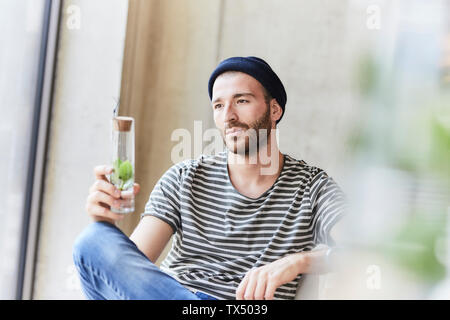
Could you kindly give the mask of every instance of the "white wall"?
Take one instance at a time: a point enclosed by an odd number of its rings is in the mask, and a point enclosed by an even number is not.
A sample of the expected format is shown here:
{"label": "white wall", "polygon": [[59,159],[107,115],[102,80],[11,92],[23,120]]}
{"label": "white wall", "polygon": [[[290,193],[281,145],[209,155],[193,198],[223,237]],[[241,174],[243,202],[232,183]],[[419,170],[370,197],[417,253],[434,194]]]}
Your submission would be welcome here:
{"label": "white wall", "polygon": [[34,294],[33,299],[74,299],[83,298],[80,290],[72,260],[72,246],[75,238],[90,221],[84,207],[89,188],[93,181],[93,166],[107,162],[109,157],[110,120],[115,99],[119,97],[128,4],[127,0],[75,0],[64,2],[60,39],[60,45],[57,56],[56,80],[51,125],[49,148],[38,253]]}

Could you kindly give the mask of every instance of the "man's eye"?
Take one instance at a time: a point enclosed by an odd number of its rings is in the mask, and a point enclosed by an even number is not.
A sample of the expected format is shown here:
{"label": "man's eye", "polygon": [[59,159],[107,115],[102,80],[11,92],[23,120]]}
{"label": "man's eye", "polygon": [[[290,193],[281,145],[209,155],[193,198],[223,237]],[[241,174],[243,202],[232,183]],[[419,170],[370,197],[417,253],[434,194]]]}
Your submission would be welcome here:
{"label": "man's eye", "polygon": [[249,101],[244,99],[240,99],[236,102],[239,103],[246,103]]}
{"label": "man's eye", "polygon": [[214,104],[214,109],[217,109],[223,106],[220,104],[216,104],[215,106]]}

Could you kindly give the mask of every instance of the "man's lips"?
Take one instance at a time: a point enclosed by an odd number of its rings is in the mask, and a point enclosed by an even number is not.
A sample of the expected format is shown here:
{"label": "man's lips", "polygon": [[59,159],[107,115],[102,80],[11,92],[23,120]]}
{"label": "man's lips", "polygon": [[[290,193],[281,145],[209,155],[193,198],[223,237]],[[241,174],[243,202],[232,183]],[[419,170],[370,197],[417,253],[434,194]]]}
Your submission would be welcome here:
{"label": "man's lips", "polygon": [[225,134],[227,135],[231,135],[231,136],[240,134],[243,130],[244,132],[244,128],[240,127],[234,127],[232,128],[226,129]]}

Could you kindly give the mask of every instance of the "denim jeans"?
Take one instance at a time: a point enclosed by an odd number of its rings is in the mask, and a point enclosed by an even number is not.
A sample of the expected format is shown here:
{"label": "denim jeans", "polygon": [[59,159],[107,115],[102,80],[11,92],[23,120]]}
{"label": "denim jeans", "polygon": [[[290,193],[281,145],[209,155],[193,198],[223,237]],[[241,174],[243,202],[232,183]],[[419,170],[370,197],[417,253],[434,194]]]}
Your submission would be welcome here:
{"label": "denim jeans", "polygon": [[73,257],[75,265],[78,271],[83,291],[88,299],[128,299],[151,300],[215,300],[215,298],[201,292],[194,293],[183,286],[171,276],[162,271],[147,258],[125,234],[112,224],[104,222],[94,222],[89,225],[76,239],[73,249]]}

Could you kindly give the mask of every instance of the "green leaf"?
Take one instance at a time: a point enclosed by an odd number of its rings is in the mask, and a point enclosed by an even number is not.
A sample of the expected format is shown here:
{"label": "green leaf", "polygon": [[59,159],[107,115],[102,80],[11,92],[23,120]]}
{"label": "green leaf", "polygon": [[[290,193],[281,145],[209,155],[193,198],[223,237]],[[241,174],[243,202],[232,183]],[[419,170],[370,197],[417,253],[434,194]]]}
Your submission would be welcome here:
{"label": "green leaf", "polygon": [[127,160],[120,164],[119,171],[119,178],[124,181],[126,181],[130,179],[131,178],[133,174],[133,171],[132,164]]}
{"label": "green leaf", "polygon": [[119,172],[120,164],[121,166],[122,162],[119,157],[118,159],[114,161],[113,166],[116,172]]}
{"label": "green leaf", "polygon": [[122,182],[119,176],[120,175],[119,172],[120,166],[122,163],[122,162],[119,158],[113,162],[113,171],[110,176],[111,182],[112,183],[117,187],[120,189],[120,186]]}

